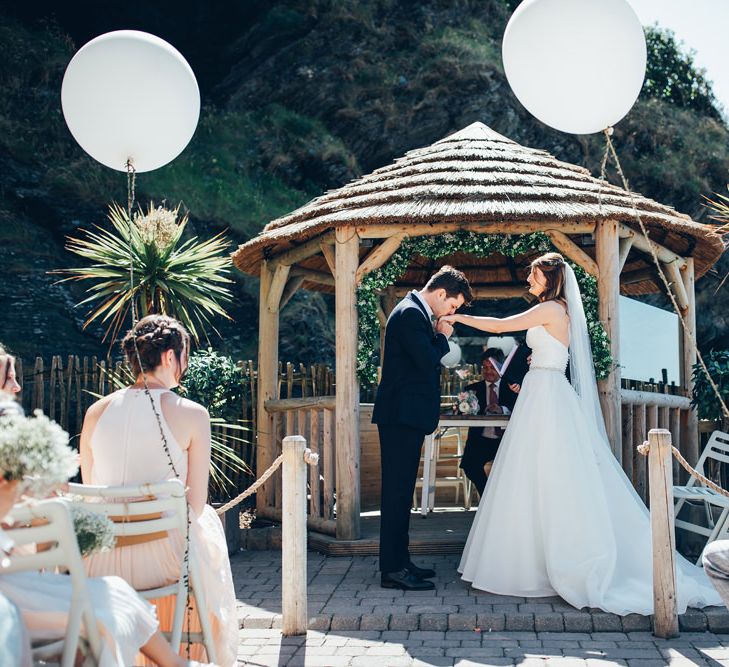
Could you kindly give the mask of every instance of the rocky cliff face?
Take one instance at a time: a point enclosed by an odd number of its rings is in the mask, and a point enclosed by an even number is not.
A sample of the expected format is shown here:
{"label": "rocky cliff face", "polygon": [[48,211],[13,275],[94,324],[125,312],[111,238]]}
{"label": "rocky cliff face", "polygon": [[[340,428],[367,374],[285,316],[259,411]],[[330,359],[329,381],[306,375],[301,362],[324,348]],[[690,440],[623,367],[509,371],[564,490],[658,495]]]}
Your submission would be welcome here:
{"label": "rocky cliff face", "polygon": [[[189,59],[200,80],[204,106],[199,129],[185,153],[170,166],[139,179],[140,200],[183,201],[190,211],[190,232],[206,235],[227,227],[233,244],[251,237],[268,221],[320,193],[385,164],[411,148],[429,143],[478,119],[520,143],[541,147],[564,159],[597,171],[603,150],[600,137],[575,137],[555,132],[535,121],[512,96],[500,65],[500,39],[512,4],[503,0],[429,0],[418,2],[325,0],[233,3],[217,0],[201,3],[164,1],[159,3],[113,5],[102,15],[88,2],[17,7],[0,16],[0,57],[7,65],[0,74],[4,94],[0,106],[0,258],[2,281],[0,311],[5,315],[0,338],[21,353],[101,352],[99,330],[82,331],[83,313],[70,308],[82,297],[78,286],[56,285],[46,271],[76,263],[62,248],[65,234],[103,222],[108,201],[125,199],[123,178],[91,162],[74,143],[63,123],[58,100],[63,69],[76,48],[97,34],[124,26],[147,30],[173,42]],[[703,220],[707,219],[701,196],[725,189],[729,167],[729,131],[719,120],[645,96],[616,130],[615,140],[634,189]],[[331,308],[317,296],[303,295],[282,329],[284,354],[303,354],[302,361],[326,360],[332,353],[325,344],[302,352],[295,325],[306,317],[310,337],[331,342]],[[220,323],[225,340],[214,344],[237,354],[252,355],[256,344],[256,282],[240,277],[236,285],[235,324]],[[704,346],[729,347],[729,323],[721,319],[728,291],[713,292],[729,266],[723,260],[714,275],[699,282],[699,333]]]}

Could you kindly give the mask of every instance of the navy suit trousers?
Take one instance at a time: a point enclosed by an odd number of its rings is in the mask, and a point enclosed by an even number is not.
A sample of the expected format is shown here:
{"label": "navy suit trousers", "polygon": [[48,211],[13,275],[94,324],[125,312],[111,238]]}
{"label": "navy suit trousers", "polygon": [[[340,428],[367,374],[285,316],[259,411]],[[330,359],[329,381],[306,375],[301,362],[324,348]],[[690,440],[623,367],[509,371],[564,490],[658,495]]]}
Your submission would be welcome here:
{"label": "navy suit trousers", "polygon": [[413,496],[425,433],[418,429],[401,425],[378,424],[381,456],[381,514],[380,537],[380,569],[382,573],[396,572],[406,567],[410,561],[409,550],[409,522]]}

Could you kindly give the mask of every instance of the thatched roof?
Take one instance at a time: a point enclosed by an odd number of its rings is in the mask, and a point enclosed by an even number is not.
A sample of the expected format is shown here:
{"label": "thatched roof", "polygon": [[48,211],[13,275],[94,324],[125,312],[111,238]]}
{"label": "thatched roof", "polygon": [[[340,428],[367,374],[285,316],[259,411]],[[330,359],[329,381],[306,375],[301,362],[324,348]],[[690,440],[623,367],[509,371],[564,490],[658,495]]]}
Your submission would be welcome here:
{"label": "thatched roof", "polygon": [[[697,223],[672,208],[605,183],[595,178],[584,168],[560,161],[545,151],[522,146],[478,122],[427,147],[411,151],[393,163],[338,189],[328,192],[289,214],[269,223],[258,236],[240,246],[233,256],[236,267],[257,276],[262,260],[276,256],[327,230],[346,225],[452,223],[454,230],[464,223],[493,223],[544,222],[544,229],[559,229],[561,224],[616,219],[638,230],[633,213],[634,204],[650,231],[651,238],[681,256],[694,258],[697,276],[702,275],[721,255],[723,247],[720,237],[708,226]],[[634,273],[651,267],[647,257],[632,253],[624,271]],[[472,259],[466,263],[483,268],[507,268],[504,258]],[[656,285],[647,279],[623,290],[628,294],[655,291]],[[326,264],[320,255],[303,262],[308,268],[327,272]],[[583,238],[575,240],[594,256],[590,240]],[[513,262],[504,275],[515,276]],[[525,264],[517,261],[517,270]],[[312,283],[309,287],[323,289]]]}

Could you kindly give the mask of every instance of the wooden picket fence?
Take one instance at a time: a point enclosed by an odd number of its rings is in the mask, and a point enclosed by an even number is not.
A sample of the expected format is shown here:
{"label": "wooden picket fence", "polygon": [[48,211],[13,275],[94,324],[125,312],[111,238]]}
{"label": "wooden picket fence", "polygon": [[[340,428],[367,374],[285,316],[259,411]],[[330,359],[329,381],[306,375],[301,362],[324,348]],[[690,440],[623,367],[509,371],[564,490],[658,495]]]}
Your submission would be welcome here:
{"label": "wooden picket fence", "polygon": [[[129,383],[130,372],[121,360],[100,359],[96,356],[56,355],[47,360],[38,355],[32,362],[21,358],[16,359],[17,376],[22,379],[20,401],[28,414],[37,409],[41,410],[71,435],[71,446],[77,447],[84,415],[88,407],[100,397],[108,394]],[[242,398],[236,420],[249,428],[243,433],[218,424],[213,424],[213,436],[228,443],[251,468],[255,471],[256,383],[256,370],[254,361],[246,360],[238,363],[242,370]],[[280,363],[278,388],[279,398],[307,397],[334,394],[334,372],[324,364],[305,364]],[[211,502],[225,501],[247,487],[253,480],[250,474],[224,467],[223,471],[233,483],[224,493],[211,491]]]}

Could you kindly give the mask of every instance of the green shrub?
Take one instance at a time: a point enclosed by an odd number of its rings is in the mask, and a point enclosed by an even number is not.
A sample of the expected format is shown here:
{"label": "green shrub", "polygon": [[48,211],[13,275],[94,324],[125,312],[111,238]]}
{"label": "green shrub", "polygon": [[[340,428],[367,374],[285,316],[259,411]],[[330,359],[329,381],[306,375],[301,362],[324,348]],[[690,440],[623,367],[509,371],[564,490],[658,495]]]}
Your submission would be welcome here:
{"label": "green shrub", "polygon": [[[721,405],[714,391],[704,373],[699,363],[693,366],[693,374],[694,388],[692,400],[692,406],[698,409],[699,419],[720,420],[723,418]],[[713,350],[704,356],[709,373],[716,384],[725,403],[729,401],[729,350]]]}
{"label": "green shrub", "polygon": [[238,421],[241,415],[241,405],[243,390],[243,371],[230,357],[216,353],[211,347],[206,350],[199,350],[192,353],[189,360],[189,367],[184,382],[186,397],[203,405],[207,408],[212,418],[221,418],[231,423]]}

